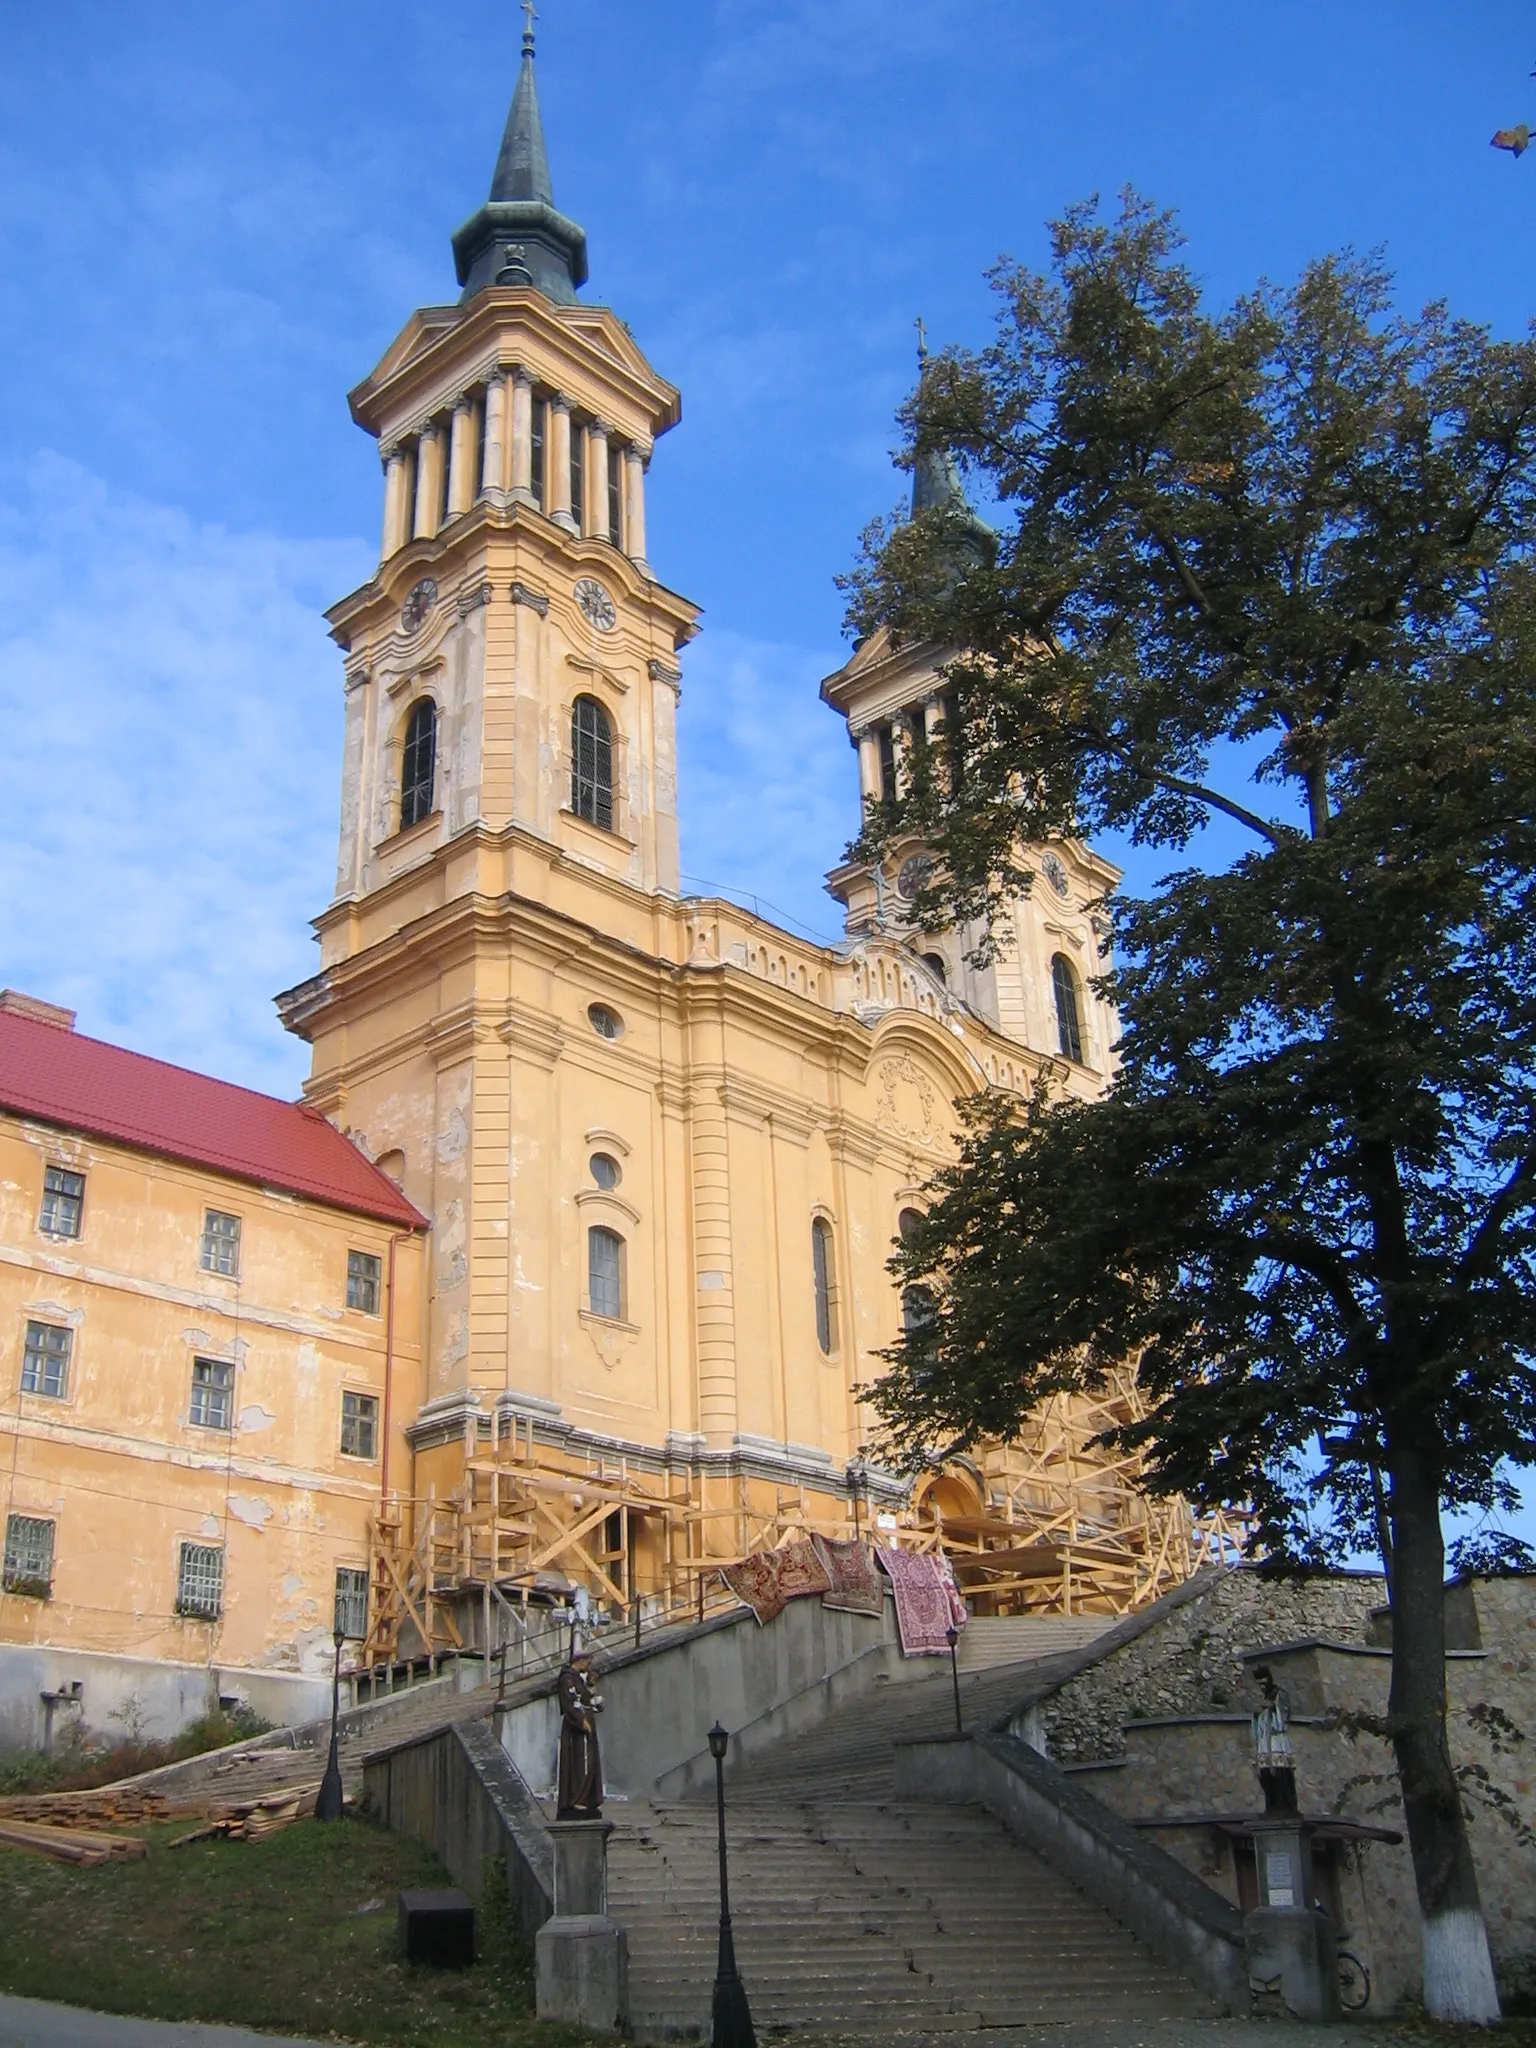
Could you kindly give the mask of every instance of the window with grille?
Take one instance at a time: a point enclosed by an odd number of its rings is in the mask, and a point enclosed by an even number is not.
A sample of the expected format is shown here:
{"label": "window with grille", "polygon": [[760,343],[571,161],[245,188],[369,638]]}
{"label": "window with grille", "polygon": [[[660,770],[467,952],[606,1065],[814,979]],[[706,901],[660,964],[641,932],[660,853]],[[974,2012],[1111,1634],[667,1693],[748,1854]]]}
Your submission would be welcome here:
{"label": "window with grille", "polygon": [[571,808],[576,814],[607,831],[613,829],[613,752],[611,723],[603,706],[588,695],[576,698],[572,713],[572,781]]}
{"label": "window with grille", "polygon": [[1083,1064],[1083,1045],[1076,973],[1066,957],[1058,953],[1052,957],[1051,969],[1060,1051],[1064,1057],[1077,1064]]}
{"label": "window with grille", "polygon": [[229,1277],[238,1277],[240,1260],[241,1222],[238,1217],[209,1209],[205,1214],[201,1245],[201,1264],[205,1271]]}
{"label": "window with grille", "polygon": [[371,1315],[377,1315],[379,1308],[381,1269],[380,1259],[374,1255],[353,1250],[348,1252],[346,1302],[347,1308]]}
{"label": "window with grille", "polygon": [[81,1230],[85,1179],[83,1175],[60,1168],[49,1167],[45,1169],[39,1228],[45,1234],[70,1238],[79,1237]]}
{"label": "window with grille", "polygon": [[591,1313],[600,1317],[617,1320],[622,1318],[624,1310],[624,1241],[618,1234],[600,1225],[588,1231],[588,1293]]}
{"label": "window with grille", "polygon": [[824,1218],[816,1217],[812,1223],[813,1276],[816,1329],[818,1345],[824,1354],[830,1354],[833,1347],[832,1295],[833,1289],[833,1247],[831,1226]]}
{"label": "window with grille", "polygon": [[404,830],[430,816],[433,810],[435,783],[437,711],[431,699],[423,698],[412,707],[406,725],[402,759],[400,829]]}
{"label": "window with grille", "polygon": [[610,444],[607,455],[607,471],[608,525],[610,538],[614,546],[622,548],[623,478],[625,457],[621,448]]}
{"label": "window with grille", "polygon": [[228,1431],[232,1425],[232,1403],[235,1375],[234,1362],[195,1357],[193,1364],[189,1420],[197,1426]]}
{"label": "window with grille", "polygon": [[894,727],[888,724],[880,727],[877,734],[880,784],[879,799],[882,806],[888,812],[894,809],[897,799],[896,755]]}
{"label": "window with grille", "polygon": [[21,1386],[24,1392],[56,1399],[66,1399],[73,1335],[71,1328],[29,1320],[26,1325]]}
{"label": "window with grille", "polygon": [[360,1640],[366,1638],[368,1631],[369,1577],[366,1570],[338,1566],[335,1577],[334,1631],[347,1639]]}
{"label": "window with grille", "polygon": [[211,1621],[218,1619],[222,1611],[224,1552],[222,1546],[183,1541],[180,1550],[176,1612],[186,1617]]}
{"label": "window with grille", "polygon": [[904,1337],[911,1338],[917,1336],[932,1326],[936,1319],[936,1306],[934,1296],[926,1286],[912,1285],[904,1289],[902,1295],[902,1325]]}
{"label": "window with grille", "polygon": [[531,488],[536,504],[542,509],[544,504],[546,456],[546,424],[547,408],[544,400],[535,397],[531,410]]}
{"label": "window with grille", "polygon": [[346,1391],[342,1397],[341,1451],[343,1455],[370,1460],[377,1456],[379,1402],[376,1396]]}
{"label": "window with grille", "polygon": [[3,1567],[3,1584],[6,1591],[41,1598],[50,1598],[52,1588],[55,1524],[51,1519],[12,1514],[7,1519]]}
{"label": "window with grille", "polygon": [[577,532],[585,529],[585,462],[587,445],[585,430],[573,421],[570,430],[570,510]]}

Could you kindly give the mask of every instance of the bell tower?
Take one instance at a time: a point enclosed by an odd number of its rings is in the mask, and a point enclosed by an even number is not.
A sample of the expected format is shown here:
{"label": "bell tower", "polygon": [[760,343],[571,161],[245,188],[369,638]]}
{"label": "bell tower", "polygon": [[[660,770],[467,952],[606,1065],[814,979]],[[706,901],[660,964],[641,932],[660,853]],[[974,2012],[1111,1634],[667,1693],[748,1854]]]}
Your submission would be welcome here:
{"label": "bell tower", "polygon": [[560,859],[579,862],[639,891],[677,894],[676,651],[692,632],[695,608],[656,582],[647,557],[644,481],[656,439],[680,419],[679,393],[653,370],[613,312],[578,298],[588,274],[585,231],[556,208],[539,112],[531,19],[488,199],[452,237],[459,301],[418,311],[349,400],[354,420],[377,439],[383,471],[383,539],[378,573],[327,614],[345,658],[346,724],[336,903],[319,921],[328,964],[359,951],[416,906],[411,878],[428,876],[439,900],[488,883],[519,888]]}

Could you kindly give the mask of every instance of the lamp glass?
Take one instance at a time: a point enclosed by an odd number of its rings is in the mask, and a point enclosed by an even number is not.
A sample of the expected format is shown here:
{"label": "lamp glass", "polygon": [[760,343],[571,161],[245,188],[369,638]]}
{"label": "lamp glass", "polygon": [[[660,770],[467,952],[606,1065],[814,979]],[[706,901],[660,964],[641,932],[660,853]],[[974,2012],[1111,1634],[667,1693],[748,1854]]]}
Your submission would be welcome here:
{"label": "lamp glass", "polygon": [[710,1730],[707,1738],[711,1755],[717,1761],[725,1759],[730,1737],[718,1720]]}

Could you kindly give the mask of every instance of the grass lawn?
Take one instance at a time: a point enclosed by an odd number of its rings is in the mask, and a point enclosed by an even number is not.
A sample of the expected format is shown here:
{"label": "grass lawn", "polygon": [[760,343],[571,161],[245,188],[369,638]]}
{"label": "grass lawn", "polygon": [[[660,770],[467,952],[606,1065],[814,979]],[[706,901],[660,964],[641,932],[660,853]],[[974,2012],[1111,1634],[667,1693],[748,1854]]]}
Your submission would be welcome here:
{"label": "grass lawn", "polygon": [[450,1883],[433,1857],[411,1841],[357,1819],[325,1825],[307,1819],[257,1843],[210,1841],[172,1850],[166,1844],[188,1824],[142,1830],[151,1845],[147,1860],[81,1869],[18,1850],[0,1849],[0,1991],[133,2015],[224,2022],[387,2048],[419,2043],[444,2048],[565,2048],[587,2037],[534,2020],[531,1970],[504,1906],[478,1915],[479,1960],[471,1971],[452,1972],[407,1965],[398,1957],[396,1895],[403,1888]]}

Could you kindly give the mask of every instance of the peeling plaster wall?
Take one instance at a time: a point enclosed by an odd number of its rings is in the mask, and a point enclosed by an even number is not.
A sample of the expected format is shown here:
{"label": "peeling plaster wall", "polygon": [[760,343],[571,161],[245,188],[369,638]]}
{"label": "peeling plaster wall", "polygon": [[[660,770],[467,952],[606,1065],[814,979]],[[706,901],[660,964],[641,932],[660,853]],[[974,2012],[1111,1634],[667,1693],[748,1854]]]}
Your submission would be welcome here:
{"label": "peeling plaster wall", "polygon": [[[379,1492],[380,1462],[341,1455],[341,1402],[346,1389],[384,1398],[385,1317],[346,1309],[347,1252],[370,1251],[388,1271],[388,1225],[7,1116],[0,1119],[0,1384],[14,1390],[0,1409],[0,1477],[6,1512],[55,1522],[51,1597],[0,1591],[0,1642],[45,1654],[86,1652],[205,1673],[227,1665],[307,1684],[329,1677],[336,1567],[367,1565],[367,1518]],[[18,1393],[27,1320],[67,1323],[74,1338],[64,1399]],[[187,1539],[224,1549],[224,1613],[212,1624],[175,1614],[181,1545]],[[82,1236],[48,1239],[37,1230],[44,1167],[63,1163],[87,1177]],[[419,1379],[417,1250],[407,1242],[397,1250],[397,1369],[411,1409]],[[234,1367],[232,1431],[201,1427],[189,1420],[194,1358],[225,1360]],[[203,1273],[199,1240],[208,1207],[242,1219],[239,1280]],[[32,1667],[0,1660],[0,1728],[37,1728]],[[153,1715],[175,1717],[177,1700],[207,1693],[168,1675]]]}

